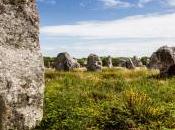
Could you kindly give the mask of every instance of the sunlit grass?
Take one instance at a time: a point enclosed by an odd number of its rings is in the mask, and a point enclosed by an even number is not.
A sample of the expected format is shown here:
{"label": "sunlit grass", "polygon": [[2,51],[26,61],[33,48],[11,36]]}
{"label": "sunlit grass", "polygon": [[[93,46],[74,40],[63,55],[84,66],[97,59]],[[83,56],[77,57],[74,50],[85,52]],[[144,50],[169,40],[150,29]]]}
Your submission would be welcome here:
{"label": "sunlit grass", "polygon": [[161,79],[157,77],[158,71],[154,70],[148,70],[144,68],[140,68],[135,70],[129,70],[121,68],[114,68],[112,69],[105,69],[101,72],[87,72],[83,70],[75,70],[72,72],[57,72],[53,70],[46,70],[46,75],[45,73],[46,80],[45,101],[44,118],[41,125],[38,129],[43,130],[132,130],[166,130],[175,129],[175,78],[171,78]]}

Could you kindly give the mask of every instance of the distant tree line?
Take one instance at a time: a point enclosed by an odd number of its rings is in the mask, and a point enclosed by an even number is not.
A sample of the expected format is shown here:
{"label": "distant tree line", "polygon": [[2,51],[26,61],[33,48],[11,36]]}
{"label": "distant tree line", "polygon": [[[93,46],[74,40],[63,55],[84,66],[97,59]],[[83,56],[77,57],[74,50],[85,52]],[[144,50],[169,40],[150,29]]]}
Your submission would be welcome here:
{"label": "distant tree line", "polygon": [[54,67],[54,63],[56,59],[56,57],[44,57],[44,66],[48,68],[53,68]]}

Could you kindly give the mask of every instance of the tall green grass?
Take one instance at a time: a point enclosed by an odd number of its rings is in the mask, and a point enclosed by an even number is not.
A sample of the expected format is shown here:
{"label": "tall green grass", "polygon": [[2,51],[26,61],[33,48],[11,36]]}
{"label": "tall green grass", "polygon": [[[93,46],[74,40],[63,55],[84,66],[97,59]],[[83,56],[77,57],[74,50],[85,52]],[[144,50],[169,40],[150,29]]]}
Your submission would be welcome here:
{"label": "tall green grass", "polygon": [[155,76],[159,73],[157,71],[144,69],[133,70],[119,69],[106,69],[101,72],[84,72],[80,71],[70,72],[64,72],[46,71],[45,76],[46,80],[45,101],[44,118],[41,124],[38,128],[40,130],[168,130],[175,129],[175,78],[164,79],[160,79]]}

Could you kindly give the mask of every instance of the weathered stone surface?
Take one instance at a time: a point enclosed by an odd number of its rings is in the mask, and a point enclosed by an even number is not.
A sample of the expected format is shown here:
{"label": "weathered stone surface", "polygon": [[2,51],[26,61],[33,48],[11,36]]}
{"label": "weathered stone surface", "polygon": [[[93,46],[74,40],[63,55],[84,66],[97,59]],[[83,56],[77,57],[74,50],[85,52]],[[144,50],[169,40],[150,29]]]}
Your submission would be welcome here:
{"label": "weathered stone surface", "polygon": [[130,59],[132,58],[127,58],[125,59],[120,59],[119,66],[119,67],[123,67],[129,69],[135,69],[135,66],[132,60]]}
{"label": "weathered stone surface", "polygon": [[174,76],[175,74],[175,64],[171,66],[170,66],[165,74],[169,76]]}
{"label": "weathered stone surface", "polygon": [[149,68],[159,69],[161,74],[163,75],[172,74],[170,75],[175,75],[175,73],[173,74],[174,70],[173,71],[174,67],[173,67],[175,64],[175,48],[173,47],[164,46],[160,48],[155,52],[153,53],[150,59]]}
{"label": "weathered stone surface", "polygon": [[98,58],[98,56],[94,54],[90,54],[88,57],[87,62],[87,70],[90,71],[101,71],[102,69],[102,62],[100,58],[99,56]]}
{"label": "weathered stone surface", "polygon": [[79,68],[80,66],[80,65],[75,58],[71,57],[70,54],[66,53],[68,52],[62,52],[64,53],[59,53],[57,57],[55,62],[55,66],[56,70],[59,70],[70,71],[76,68]]}
{"label": "weathered stone surface", "polygon": [[31,129],[37,125],[41,121],[43,114],[43,105],[44,83],[44,72],[43,61],[39,45],[39,19],[34,0],[0,0],[0,130],[27,130]]}
{"label": "weathered stone surface", "polygon": [[114,67],[113,66],[112,62],[112,58],[113,57],[109,56],[107,58],[107,66],[110,68]]}
{"label": "weathered stone surface", "polygon": [[135,65],[134,64],[130,58],[128,58],[128,60],[126,62],[126,68],[129,69],[135,69]]}
{"label": "weathered stone surface", "polygon": [[143,65],[141,61],[138,57],[134,56],[132,59],[132,61],[135,67],[142,67]]}

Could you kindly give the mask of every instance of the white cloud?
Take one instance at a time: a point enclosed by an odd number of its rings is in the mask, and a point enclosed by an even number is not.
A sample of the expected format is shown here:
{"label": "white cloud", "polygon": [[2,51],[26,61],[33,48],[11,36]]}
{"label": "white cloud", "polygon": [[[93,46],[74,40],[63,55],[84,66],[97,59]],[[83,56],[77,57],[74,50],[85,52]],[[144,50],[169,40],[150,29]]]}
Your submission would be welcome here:
{"label": "white cloud", "polygon": [[138,5],[137,3],[138,7],[144,7],[144,5],[149,3],[155,0],[139,0]]}
{"label": "white cloud", "polygon": [[137,6],[142,8],[143,7],[147,4],[152,2],[156,2],[164,5],[168,5],[170,7],[175,7],[175,0],[139,0]]}
{"label": "white cloud", "polygon": [[113,7],[111,8],[116,7],[123,7],[121,8],[131,7],[131,4],[129,2],[125,2],[118,0],[99,0],[97,1],[103,2],[105,7],[109,8]]}
{"label": "white cloud", "polygon": [[167,0],[168,5],[171,6],[175,7],[175,0]]}
{"label": "white cloud", "polygon": [[[94,21],[78,22],[77,24],[69,25],[51,26],[47,26],[41,27],[41,34],[43,38],[47,38],[51,40],[46,40],[42,39],[43,51],[45,55],[50,55],[54,56],[59,52],[67,51],[77,57],[87,56],[90,53],[96,53],[100,55],[125,56],[131,56],[135,55],[140,56],[149,55],[159,47],[164,45],[175,46],[175,25],[174,27],[175,19],[175,13],[170,14],[158,14],[143,16],[137,16],[127,17],[119,20],[107,21],[106,22],[102,21]],[[48,46],[54,46],[48,50]]]}
{"label": "white cloud", "polygon": [[134,4],[130,3],[132,2],[127,2],[120,0],[97,0],[103,2],[104,6],[108,8],[112,8],[117,7],[115,8],[120,7],[120,8],[123,7],[121,8],[134,7],[134,8],[137,7],[141,8],[145,7],[146,4],[153,2],[157,2],[158,5],[158,3],[161,4],[168,5],[170,7],[175,7],[175,0],[138,0],[138,2]]}
{"label": "white cloud", "polygon": [[[117,39],[110,41],[112,40],[107,41],[103,40],[78,40],[75,42],[70,42],[63,44],[58,44],[60,39],[57,39],[57,43],[53,44],[53,41],[51,44],[47,44],[47,46],[42,46],[43,54],[46,55],[55,56],[60,52],[66,52],[64,51],[71,53],[73,56],[78,57],[87,57],[90,53],[94,53],[99,55],[102,56],[107,56],[109,55],[118,57],[123,56],[135,56],[133,55],[140,56],[149,56],[161,46],[167,45],[170,46],[175,46],[175,39],[129,39],[117,40]],[[52,45],[52,49],[51,47]]]}
{"label": "white cloud", "polygon": [[127,17],[119,20],[107,21],[106,22],[100,21],[94,21],[80,22],[74,25],[65,25],[51,26],[47,26],[41,27],[41,32],[43,35],[59,37],[59,36],[68,37],[77,37],[85,39],[89,38],[92,39],[123,38],[164,38],[175,37],[175,25],[174,27],[175,19],[175,13],[171,13],[173,14],[165,14],[159,15],[159,14],[144,16],[137,16]]}

